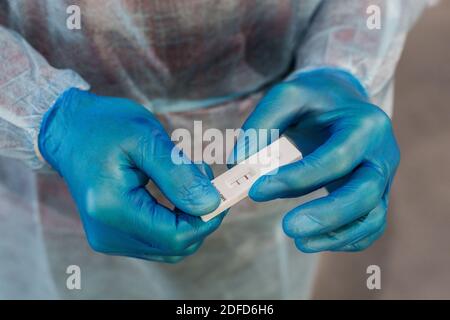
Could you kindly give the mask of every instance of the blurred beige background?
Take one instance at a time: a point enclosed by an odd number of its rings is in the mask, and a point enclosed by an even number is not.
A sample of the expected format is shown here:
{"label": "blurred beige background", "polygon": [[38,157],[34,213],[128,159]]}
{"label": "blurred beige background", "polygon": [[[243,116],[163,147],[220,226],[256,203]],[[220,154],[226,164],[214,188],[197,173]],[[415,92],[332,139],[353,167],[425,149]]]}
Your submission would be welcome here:
{"label": "blurred beige background", "polygon": [[[363,253],[347,254],[326,253],[322,256],[313,297],[317,299],[450,299],[450,0],[442,0],[440,5],[428,10],[410,34],[397,74],[394,125],[402,152],[402,162],[396,179],[389,212],[389,225],[384,237],[371,248]],[[372,264],[380,265],[382,290],[369,291],[366,286],[366,267]]]}

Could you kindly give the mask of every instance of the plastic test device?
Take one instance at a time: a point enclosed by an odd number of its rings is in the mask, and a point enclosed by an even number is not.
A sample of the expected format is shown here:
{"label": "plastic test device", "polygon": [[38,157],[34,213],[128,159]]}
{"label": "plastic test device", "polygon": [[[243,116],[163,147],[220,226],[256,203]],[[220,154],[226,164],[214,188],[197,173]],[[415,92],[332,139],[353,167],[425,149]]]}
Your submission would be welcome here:
{"label": "plastic test device", "polygon": [[213,180],[212,183],[219,192],[221,197],[220,205],[212,212],[201,217],[204,222],[209,221],[224,211],[248,196],[248,192],[255,181],[260,177],[280,167],[301,159],[303,154],[285,137],[283,136],[259,151]]}

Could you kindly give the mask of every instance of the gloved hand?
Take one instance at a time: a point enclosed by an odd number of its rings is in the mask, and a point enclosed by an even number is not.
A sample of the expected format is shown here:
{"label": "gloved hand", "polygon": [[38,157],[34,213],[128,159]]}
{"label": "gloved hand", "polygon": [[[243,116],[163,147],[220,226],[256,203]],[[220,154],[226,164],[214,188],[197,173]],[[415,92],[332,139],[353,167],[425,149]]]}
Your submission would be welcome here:
{"label": "gloved hand", "polygon": [[[278,198],[296,197],[307,194],[322,187],[328,187],[332,190],[328,196],[305,203],[287,213],[283,220],[283,229],[288,236],[293,238],[298,249],[305,252],[334,251],[358,251],[366,248],[382,235],[385,228],[389,192],[400,157],[399,150],[394,136],[390,119],[380,108],[370,103],[361,85],[351,74],[335,69],[319,69],[301,73],[293,78],[276,86],[269,91],[243,125],[243,129],[269,129],[278,128],[293,140],[304,154],[304,159],[280,168],[277,174],[264,176],[257,180],[248,194],[254,201],[267,201]],[[235,147],[234,154],[238,161],[246,152],[251,154],[271,141],[260,142],[258,146],[248,145],[248,141],[240,138]]]}
{"label": "gloved hand", "polygon": [[[78,207],[89,243],[94,250],[108,254],[121,255],[166,262],[175,262],[197,250],[205,237],[215,230],[221,222],[223,215],[205,224],[198,216],[212,211],[219,205],[220,197],[208,178],[193,163],[175,164],[171,158],[174,145],[156,118],[142,106],[126,99],[102,97],[76,89],[70,89],[62,95],[52,108],[47,112],[42,123],[38,141],[40,152],[53,168],[57,170],[65,180]],[[150,178],[177,208],[173,211],[156,202],[145,188]]]}

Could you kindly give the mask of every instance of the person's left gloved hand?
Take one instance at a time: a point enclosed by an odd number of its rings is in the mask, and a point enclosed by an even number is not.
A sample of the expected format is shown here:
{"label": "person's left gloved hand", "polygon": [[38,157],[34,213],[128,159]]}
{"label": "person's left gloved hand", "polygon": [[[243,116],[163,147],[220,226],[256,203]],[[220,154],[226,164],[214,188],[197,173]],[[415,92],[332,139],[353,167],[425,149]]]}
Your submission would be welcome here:
{"label": "person's left gloved hand", "polygon": [[[293,238],[298,249],[305,252],[334,251],[359,251],[365,249],[381,236],[385,228],[389,192],[400,158],[399,150],[394,135],[390,119],[381,109],[369,102],[364,90],[360,84],[351,74],[335,69],[320,69],[301,73],[290,80],[277,85],[269,91],[243,125],[242,129],[278,129],[292,138],[304,155],[302,160],[280,168],[276,174],[263,176],[252,187],[248,195],[255,201],[267,201],[278,198],[296,197],[307,194],[322,187],[326,187],[332,190],[329,195],[303,204],[287,213],[283,221],[283,229],[288,236]],[[258,146],[246,144],[242,138],[235,147],[235,155],[239,158],[243,150],[251,154],[271,141],[265,141]]]}

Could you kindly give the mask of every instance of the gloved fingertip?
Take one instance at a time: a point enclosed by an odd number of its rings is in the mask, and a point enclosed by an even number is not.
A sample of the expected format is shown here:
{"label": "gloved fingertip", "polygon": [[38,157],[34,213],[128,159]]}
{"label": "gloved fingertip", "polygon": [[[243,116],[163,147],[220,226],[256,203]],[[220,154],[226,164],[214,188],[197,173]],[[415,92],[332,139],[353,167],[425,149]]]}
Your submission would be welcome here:
{"label": "gloved fingertip", "polygon": [[197,167],[196,169],[187,173],[180,173],[177,177],[170,181],[170,184],[166,185],[164,189],[168,190],[165,195],[179,210],[190,215],[199,216],[210,213],[218,207],[220,203],[220,195],[216,188],[212,184],[210,179],[203,174]]}
{"label": "gloved fingertip", "polygon": [[359,246],[352,245],[354,244],[350,244],[348,245],[343,246],[336,248],[331,249],[328,251],[333,252],[341,252],[352,253],[356,253],[361,251],[364,249],[357,247]]}
{"label": "gloved fingertip", "polygon": [[296,210],[294,211],[288,212],[283,219],[283,229],[286,234],[290,237],[294,238],[305,237],[310,237],[316,235],[318,230],[322,228],[316,221],[312,220],[306,215],[304,213],[300,213]]}
{"label": "gloved fingertip", "polygon": [[317,235],[325,231],[326,227],[318,218],[314,218],[312,213],[308,212],[304,210],[300,211],[296,208],[285,216],[283,220],[283,229],[287,235],[293,235],[296,237],[309,237]]}
{"label": "gloved fingertip", "polygon": [[321,251],[309,246],[308,245],[303,243],[302,240],[298,239],[295,239],[295,245],[297,248],[299,250],[304,253],[316,253]]}
{"label": "gloved fingertip", "polygon": [[210,213],[218,207],[220,203],[220,195],[216,189],[212,186],[204,190],[203,194],[199,194],[197,200],[191,204],[190,209],[188,213],[197,216],[199,216]]}
{"label": "gloved fingertip", "polygon": [[175,265],[181,263],[184,259],[185,261],[186,256],[166,256],[168,257],[163,257],[163,260],[161,262],[168,264]]}
{"label": "gloved fingertip", "polygon": [[203,239],[198,242],[194,244],[187,248],[183,254],[183,256],[187,256],[191,255],[195,253],[199,250],[203,243]]}
{"label": "gloved fingertip", "polygon": [[253,200],[257,202],[261,202],[273,200],[277,198],[277,196],[273,191],[274,189],[271,183],[272,179],[270,175],[267,175],[260,177],[252,186],[249,191],[249,197]]}
{"label": "gloved fingertip", "polygon": [[264,191],[264,185],[260,183],[257,181],[250,189],[248,195],[253,201],[258,202],[262,202],[267,201],[272,199],[268,199],[267,195]]}
{"label": "gloved fingertip", "polygon": [[299,238],[297,239],[299,243],[301,243],[303,247],[307,248],[310,252],[316,252],[329,251],[331,252],[338,248],[343,246],[338,242],[340,241],[330,241],[330,237],[322,236],[324,237],[318,236],[320,237],[308,238],[310,237],[303,238]]}
{"label": "gloved fingertip", "polygon": [[290,217],[289,218],[289,213],[283,218],[282,223],[282,228],[284,232],[288,237],[292,238],[296,238],[297,235],[296,228],[294,227]]}

